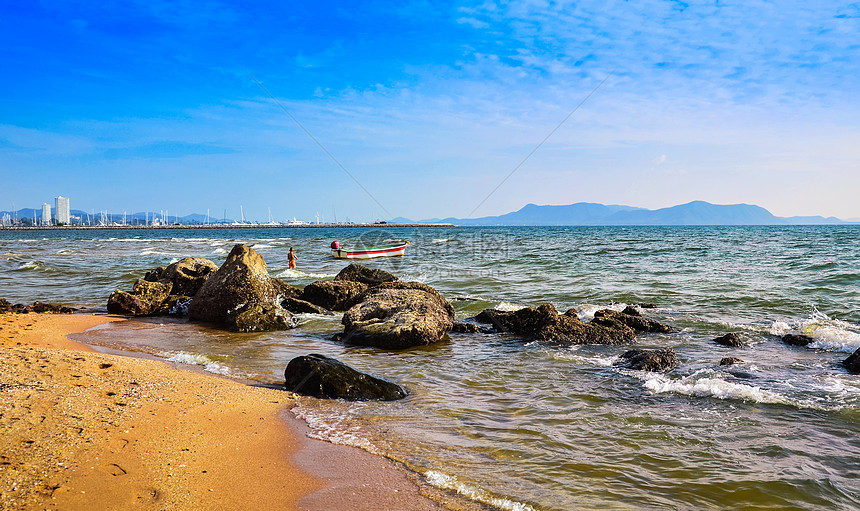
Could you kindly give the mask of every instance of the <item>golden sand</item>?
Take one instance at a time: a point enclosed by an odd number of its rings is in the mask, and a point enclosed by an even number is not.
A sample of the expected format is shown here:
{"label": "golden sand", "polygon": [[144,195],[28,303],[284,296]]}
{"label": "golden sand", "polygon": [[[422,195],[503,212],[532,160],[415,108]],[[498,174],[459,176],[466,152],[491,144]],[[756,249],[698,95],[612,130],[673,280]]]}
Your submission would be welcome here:
{"label": "golden sand", "polygon": [[297,499],[325,485],[322,480],[303,473],[289,461],[298,439],[278,417],[278,412],[291,401],[291,394],[275,390],[250,387],[237,382],[173,368],[160,362],[101,354],[67,339],[65,335],[118,319],[105,316],[28,314],[24,315],[0,315],[0,487],[0,509],[297,509]]}

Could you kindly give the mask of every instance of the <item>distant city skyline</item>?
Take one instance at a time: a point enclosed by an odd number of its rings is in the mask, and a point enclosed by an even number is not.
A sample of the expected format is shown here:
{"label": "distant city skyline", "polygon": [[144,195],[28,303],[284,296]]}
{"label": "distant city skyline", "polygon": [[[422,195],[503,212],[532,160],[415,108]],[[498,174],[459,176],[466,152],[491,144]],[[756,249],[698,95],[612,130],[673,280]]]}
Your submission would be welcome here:
{"label": "distant city skyline", "polygon": [[854,2],[747,1],[740,4],[646,1],[641,2],[385,3],[247,3],[217,0],[203,4],[137,0],[120,4],[8,3],[0,20],[6,80],[0,81],[0,168],[3,174],[0,210],[11,210],[13,203],[39,209],[47,197],[68,196],[86,212],[168,210],[180,216],[206,212],[238,218],[240,205],[248,219],[301,219],[477,217],[505,214],[529,203],[562,205],[580,202],[623,204],[655,209],[697,200],[720,204],[757,204],[780,216],[818,215],[860,219],[860,97],[860,53],[856,49],[860,7]]}

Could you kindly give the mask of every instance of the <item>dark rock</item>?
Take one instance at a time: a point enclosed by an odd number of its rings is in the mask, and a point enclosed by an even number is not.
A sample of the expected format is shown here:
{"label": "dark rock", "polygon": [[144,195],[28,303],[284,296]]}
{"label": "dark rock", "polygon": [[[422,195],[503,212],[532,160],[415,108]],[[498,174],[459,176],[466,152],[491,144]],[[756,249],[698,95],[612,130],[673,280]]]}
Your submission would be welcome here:
{"label": "dark rock", "polygon": [[809,336],[796,334],[787,334],[782,337],[782,341],[787,344],[793,346],[806,346],[815,341],[813,338]]}
{"label": "dark rock", "polygon": [[622,312],[622,314],[630,315],[632,316],[641,317],[642,315],[638,307],[637,307],[629,305],[625,307],[625,308]]}
{"label": "dark rock", "polygon": [[391,382],[359,372],[343,363],[332,358],[317,354],[312,354],[291,359],[285,371],[285,390],[314,397],[352,400],[377,400],[390,401],[404,398],[408,393],[401,387]]}
{"label": "dark rock", "polygon": [[432,287],[422,283],[394,281],[380,284],[367,290],[357,297],[353,306],[346,311],[343,318],[344,332],[340,340],[347,344],[370,346],[391,349],[400,349],[434,343],[442,340],[453,327],[454,313],[453,307]]}
{"label": "dark rock", "polygon": [[307,285],[299,296],[299,299],[325,308],[330,310],[343,311],[349,308],[354,302],[357,297],[369,287],[365,284],[346,280],[338,281],[318,281]]}
{"label": "dark rock", "polygon": [[213,262],[204,258],[187,257],[162,268],[157,268],[147,273],[144,279],[149,280],[157,276],[156,281],[168,281],[172,283],[172,293],[176,295],[189,296],[194,296],[210,276],[218,270],[218,266]]}
{"label": "dark rock", "polygon": [[107,304],[107,313],[114,314],[140,316],[149,315],[156,309],[151,302],[139,296],[120,290],[115,290],[109,297]]}
{"label": "dark rock", "polygon": [[453,326],[451,331],[457,333],[465,333],[469,334],[482,333],[492,333],[492,330],[488,328],[472,322],[466,321],[454,321]]}
{"label": "dark rock", "polygon": [[855,374],[860,374],[860,347],[855,352],[850,355],[844,360],[843,360],[842,364],[850,373]]}
{"label": "dark rock", "polygon": [[386,282],[398,281],[398,277],[384,270],[378,269],[371,269],[360,264],[352,263],[340,271],[334,280],[339,281],[343,280],[362,283],[370,286],[374,286]]}
{"label": "dark rock", "polygon": [[743,341],[737,333],[732,332],[717,338],[713,339],[713,342],[724,346],[731,347],[743,347],[744,345]]}
{"label": "dark rock", "polygon": [[643,317],[636,309],[637,315],[630,314],[626,311],[629,307],[622,312],[609,309],[605,309],[595,312],[592,322],[593,324],[617,328],[621,325],[627,326],[637,332],[664,333],[671,333],[676,330],[669,326],[648,318]]}
{"label": "dark rock", "polygon": [[291,285],[280,279],[271,276],[271,281],[275,289],[276,294],[282,299],[292,298],[296,298],[301,295],[301,290]]}
{"label": "dark rock", "polygon": [[254,303],[276,305],[284,290],[282,283],[269,275],[265,261],[256,251],[244,244],[237,244],[233,248],[222,266],[208,277],[193,299],[189,308],[189,318],[194,321],[225,322],[229,311],[237,310],[241,306]]}
{"label": "dark rock", "polygon": [[0,298],[0,313],[5,313],[26,314],[31,313],[54,314],[70,314],[76,311],[70,307],[36,301],[32,305],[12,304],[5,299]]}
{"label": "dark rock", "polygon": [[495,309],[484,310],[475,319],[480,322],[492,324],[500,332],[509,332],[539,341],[555,342],[569,344],[621,344],[635,341],[635,331],[620,322],[607,326],[592,323],[586,324],[581,321],[573,310],[560,316],[552,304],[547,303],[537,307],[528,307],[514,311],[499,311]]}
{"label": "dark rock", "polygon": [[291,297],[283,300],[282,299],[281,306],[289,312],[299,314],[297,313],[319,314],[328,315],[332,314],[331,311],[307,301]]}
{"label": "dark rock", "polygon": [[676,367],[679,363],[675,353],[673,349],[662,349],[650,350],[637,349],[627,351],[621,355],[615,365],[631,369],[655,372],[666,372]]}
{"label": "dark rock", "polygon": [[160,266],[158,267],[146,272],[143,279],[152,282],[156,282],[161,279],[161,277],[165,270],[167,266]]}
{"label": "dark rock", "polygon": [[276,305],[265,303],[254,302],[246,304],[227,314],[226,322],[231,330],[239,332],[258,332],[284,330],[294,328],[298,323],[289,312]]}
{"label": "dark rock", "polygon": [[719,365],[722,366],[737,364],[743,363],[743,360],[739,358],[735,357],[724,357],[719,361]]}
{"label": "dark rock", "polygon": [[640,309],[655,309],[659,307],[655,303],[651,303],[641,303],[637,304]]}

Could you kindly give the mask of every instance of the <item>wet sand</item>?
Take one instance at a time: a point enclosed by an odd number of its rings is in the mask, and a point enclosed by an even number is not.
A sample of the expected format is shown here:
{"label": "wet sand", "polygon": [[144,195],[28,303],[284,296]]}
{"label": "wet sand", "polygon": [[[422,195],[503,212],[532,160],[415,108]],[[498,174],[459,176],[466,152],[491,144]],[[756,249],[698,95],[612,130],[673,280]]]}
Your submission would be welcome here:
{"label": "wet sand", "polygon": [[[86,346],[67,339],[66,335],[122,318],[99,315],[72,315],[0,314],[0,509],[286,509],[318,510],[375,509],[434,510],[444,509],[425,495],[448,500],[446,496],[419,484],[416,477],[395,463],[354,448],[331,445],[304,437],[304,424],[288,414],[293,395],[282,391],[250,386],[223,378],[175,368],[164,362],[98,353]],[[460,508],[453,499],[447,507]]]}

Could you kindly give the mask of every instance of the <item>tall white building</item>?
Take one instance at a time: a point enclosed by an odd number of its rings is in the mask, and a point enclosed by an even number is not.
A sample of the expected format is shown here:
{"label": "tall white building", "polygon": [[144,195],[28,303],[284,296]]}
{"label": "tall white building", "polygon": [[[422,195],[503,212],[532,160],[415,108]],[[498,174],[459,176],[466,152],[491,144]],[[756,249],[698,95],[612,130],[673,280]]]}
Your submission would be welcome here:
{"label": "tall white building", "polygon": [[51,224],[52,215],[51,214],[51,208],[49,204],[43,202],[42,209],[42,214],[41,223],[46,226]]}
{"label": "tall white building", "polygon": [[68,225],[70,222],[70,207],[69,198],[60,196],[55,199],[55,218],[57,225],[61,224]]}

